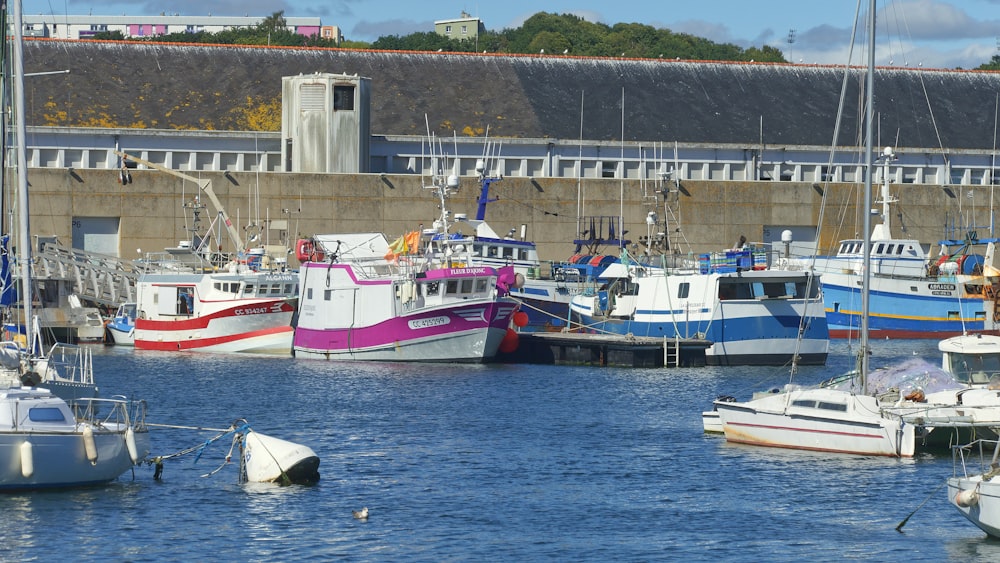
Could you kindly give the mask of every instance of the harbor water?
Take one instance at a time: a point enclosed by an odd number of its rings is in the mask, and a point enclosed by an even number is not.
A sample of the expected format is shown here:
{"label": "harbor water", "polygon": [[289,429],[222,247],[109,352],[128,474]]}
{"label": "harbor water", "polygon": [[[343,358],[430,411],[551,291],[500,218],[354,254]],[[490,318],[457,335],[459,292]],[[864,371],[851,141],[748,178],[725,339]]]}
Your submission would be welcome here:
{"label": "harbor water", "polygon": [[[0,546],[0,560],[194,561],[198,560],[281,561],[346,559],[360,561],[654,561],[1000,561],[1000,542],[990,540],[947,503],[943,482],[953,472],[950,453],[924,454],[905,460],[810,453],[737,446],[703,433],[700,415],[719,394],[748,398],[750,392],[786,383],[788,369],[725,367],[634,369],[525,365],[425,365],[338,363],[286,358],[165,353],[96,346],[94,364],[102,395],[124,394],[148,399],[150,423],[223,428],[243,417],[259,432],[310,446],[321,458],[321,481],[312,487],[238,483],[236,455],[224,466],[231,440],[218,440],[198,452],[165,461],[161,480],[145,465],[107,486],[82,490],[0,494],[6,532]],[[873,367],[919,355],[939,363],[935,341],[874,341]],[[153,454],[166,455],[202,444],[218,432],[153,428]],[[802,367],[796,380],[811,384],[848,369],[853,362],[847,341],[834,341],[827,367]],[[370,510],[366,522],[351,516],[364,506]],[[912,514],[900,533],[896,525]]]}

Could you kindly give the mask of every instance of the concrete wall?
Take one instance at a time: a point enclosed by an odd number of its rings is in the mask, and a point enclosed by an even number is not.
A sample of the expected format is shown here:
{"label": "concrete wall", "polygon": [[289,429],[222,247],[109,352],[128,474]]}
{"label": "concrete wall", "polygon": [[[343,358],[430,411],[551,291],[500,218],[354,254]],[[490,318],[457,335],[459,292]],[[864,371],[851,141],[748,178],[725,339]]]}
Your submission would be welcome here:
{"label": "concrete wall", "polygon": [[[236,225],[250,223],[249,203],[259,190],[260,219],[287,219],[292,237],[333,232],[382,231],[391,239],[422,224],[428,226],[439,214],[435,194],[421,186],[430,179],[409,175],[343,175],[276,173],[202,173],[195,174],[213,181],[214,190]],[[120,185],[116,170],[32,169],[30,173],[32,233],[37,236],[56,236],[68,246],[71,242],[72,217],[121,217],[119,253],[122,258],[137,258],[136,250],[159,251],[187,237],[184,203],[194,197],[197,187],[160,171],[132,170],[132,184]],[[763,225],[814,226],[820,218],[823,190],[829,193],[820,236],[825,244],[861,235],[858,201],[861,187],[849,184],[820,185],[792,182],[781,183],[686,181],[681,184],[678,209],[682,233],[695,253],[729,248],[742,234],[752,241],[762,240]],[[501,199],[490,205],[487,220],[500,235],[526,224],[528,238],[537,241],[543,260],[563,260],[574,252],[570,241],[576,236],[578,192],[583,194],[584,214],[618,216],[624,192],[624,215],[629,239],[636,241],[646,233],[645,217],[650,208],[643,202],[654,187],[636,180],[590,179],[581,181],[558,178],[505,178],[490,192]],[[966,223],[989,225],[989,186],[973,188],[903,185],[892,190],[903,202],[894,208],[893,231],[932,244],[945,236],[944,227],[961,216]],[[474,216],[479,188],[474,177],[463,177],[461,191],[448,203],[452,212]],[[208,207],[203,227],[216,215],[207,198],[201,198]],[[982,228],[979,237],[989,236]]]}

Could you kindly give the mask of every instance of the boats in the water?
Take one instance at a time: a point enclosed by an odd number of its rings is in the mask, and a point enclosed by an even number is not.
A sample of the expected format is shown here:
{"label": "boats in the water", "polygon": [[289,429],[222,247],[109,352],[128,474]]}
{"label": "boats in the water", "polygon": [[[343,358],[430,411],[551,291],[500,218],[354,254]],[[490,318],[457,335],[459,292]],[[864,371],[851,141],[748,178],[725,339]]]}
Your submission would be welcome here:
{"label": "boats in the water", "polygon": [[[145,422],[145,403],[141,401],[79,397],[69,402],[40,385],[56,378],[68,380],[75,377],[72,370],[91,370],[89,355],[81,356],[82,363],[67,362],[61,366],[71,371],[60,372],[58,366],[66,357],[53,350],[47,358],[39,354],[34,331],[28,331],[26,346],[3,346],[0,373],[0,467],[0,490],[37,490],[97,485],[113,481],[145,458],[149,450],[149,437]],[[22,54],[21,2],[15,2],[13,23],[14,37],[13,61],[17,187],[19,211],[18,259],[22,288],[32,287],[28,200],[27,166],[24,145],[25,135]],[[38,321],[32,313],[32,299],[22,299],[23,318]]]}
{"label": "boats in the water", "polygon": [[[861,278],[861,319],[857,374],[850,377],[851,385],[846,389],[823,385],[813,386],[788,385],[771,393],[757,393],[749,400],[716,399],[714,403],[726,441],[762,447],[785,448],[875,456],[912,457],[916,445],[914,425],[904,423],[900,416],[888,412],[883,408],[891,401],[869,392],[868,384],[869,346],[868,330],[870,282],[871,267],[864,267]],[[873,116],[875,1],[870,0],[868,11],[868,60],[865,91],[866,99],[864,127],[864,203],[871,200],[873,164]],[[864,265],[870,264],[870,216],[864,215]],[[792,376],[796,372],[793,361]]]}
{"label": "boats in the water", "polygon": [[141,262],[136,288],[136,313],[134,333],[134,347],[144,350],[263,353],[268,354],[290,354],[293,330],[291,322],[298,298],[297,276],[287,269],[287,251],[284,245],[247,247],[212,190],[211,183],[119,151],[121,157],[196,183],[209,198],[219,213],[205,231],[214,234],[217,220],[227,232],[238,250],[235,254],[217,252],[223,245],[202,234],[199,215],[205,207],[198,196],[184,206],[193,212],[192,237],[163,252],[147,254]]}
{"label": "boats in the water", "polygon": [[301,264],[299,272],[300,298],[293,343],[294,355],[299,358],[355,360],[484,362],[495,356],[505,338],[509,338],[511,318],[518,304],[507,296],[517,279],[512,267],[468,266],[464,264],[438,264],[418,254],[394,255],[388,241],[382,233],[320,234],[297,245]]}
{"label": "boats in the water", "polygon": [[954,462],[953,476],[947,479],[947,499],[967,519],[991,537],[1000,539],[1000,440],[988,440],[980,439],[967,444],[953,447]]}
{"label": "boats in the water", "polygon": [[133,302],[121,304],[114,315],[107,323],[107,330],[111,337],[114,344],[121,346],[134,346],[135,334],[135,321],[137,313],[137,304]]}
{"label": "boats in the water", "polygon": [[[936,258],[924,250],[918,240],[898,238],[892,235],[890,205],[898,201],[889,192],[890,165],[896,154],[887,146],[882,154],[881,220],[872,230],[870,239],[871,279],[869,330],[872,338],[938,338],[1000,329],[1000,313],[996,298],[1000,285],[1000,271],[994,265],[996,238],[979,239],[974,229],[961,239],[939,241],[940,251]],[[841,240],[835,255],[796,260],[798,266],[812,269],[822,276],[826,312],[831,338],[857,338],[860,327],[860,282],[864,261],[864,241],[860,239]]]}

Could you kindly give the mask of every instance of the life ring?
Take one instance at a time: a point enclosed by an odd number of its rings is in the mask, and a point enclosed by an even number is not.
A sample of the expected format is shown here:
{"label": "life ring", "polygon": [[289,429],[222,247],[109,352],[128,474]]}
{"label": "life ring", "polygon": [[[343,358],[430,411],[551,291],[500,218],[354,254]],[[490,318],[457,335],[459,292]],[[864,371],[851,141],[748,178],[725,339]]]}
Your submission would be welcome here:
{"label": "life ring", "polygon": [[315,244],[314,240],[310,238],[311,239],[298,239],[296,246],[296,257],[301,262],[322,262],[325,258],[325,254],[321,248]]}

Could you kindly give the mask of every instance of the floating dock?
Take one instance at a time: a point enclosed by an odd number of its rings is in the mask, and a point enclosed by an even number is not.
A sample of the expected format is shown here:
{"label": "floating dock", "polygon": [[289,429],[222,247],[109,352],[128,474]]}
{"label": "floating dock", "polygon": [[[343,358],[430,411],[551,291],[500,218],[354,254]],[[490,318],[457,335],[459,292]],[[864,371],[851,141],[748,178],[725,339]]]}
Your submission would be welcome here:
{"label": "floating dock", "polygon": [[535,333],[520,333],[517,350],[508,353],[500,352],[494,361],[501,363],[515,363],[625,367],[693,367],[705,365],[705,351],[713,343],[709,340],[626,336],[614,334],[600,334],[561,332],[539,332]]}

